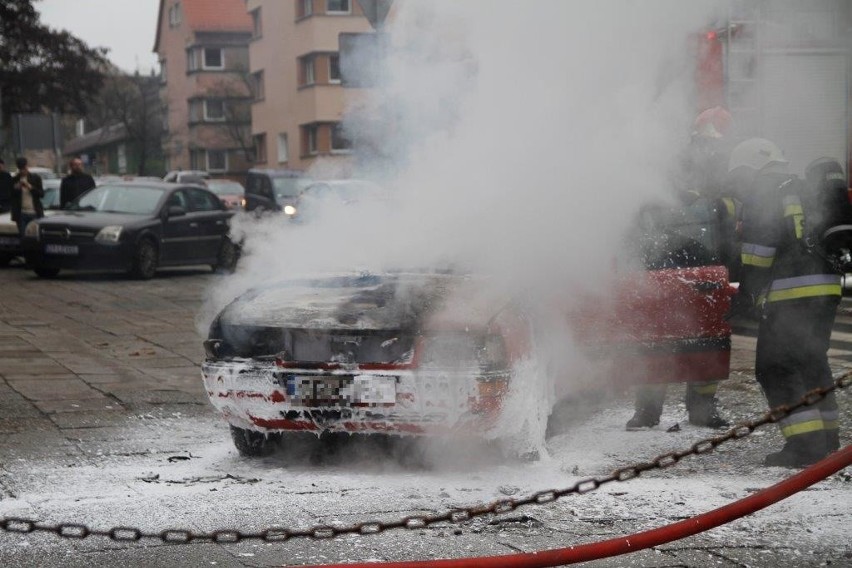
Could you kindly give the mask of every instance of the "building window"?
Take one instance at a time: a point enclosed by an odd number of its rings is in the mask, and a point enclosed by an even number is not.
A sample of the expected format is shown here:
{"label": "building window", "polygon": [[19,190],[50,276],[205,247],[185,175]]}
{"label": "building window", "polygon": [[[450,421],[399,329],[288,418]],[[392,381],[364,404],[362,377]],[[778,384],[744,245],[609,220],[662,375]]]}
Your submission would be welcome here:
{"label": "building window", "polygon": [[167,84],[167,63],[165,59],[160,61],[160,75],[159,73],[160,84]]}
{"label": "building window", "polygon": [[253,27],[252,30],[252,38],[255,39],[262,37],[262,27],[261,12],[261,8],[258,8],[250,12]]}
{"label": "building window", "polygon": [[318,152],[318,125],[307,125],[302,127],[303,133],[303,155],[316,155]]}
{"label": "building window", "polygon": [[282,163],[288,162],[289,158],[288,141],[288,137],[286,133],[278,133],[277,156],[277,162]]}
{"label": "building window", "polygon": [[251,81],[254,99],[255,101],[259,101],[265,99],[265,88],[264,71],[262,70],[256,72],[252,74],[252,81]]}
{"label": "building window", "polygon": [[301,57],[300,60],[300,85],[303,86],[311,85],[315,84],[315,59],[313,55]]}
{"label": "building window", "polygon": [[212,122],[221,122],[226,120],[226,116],[225,101],[221,99],[205,99],[203,102],[203,116],[205,121]]}
{"label": "building window", "polygon": [[261,163],[267,163],[267,145],[266,134],[258,134],[253,137],[254,150],[256,162]]}
{"label": "building window", "polygon": [[223,49],[219,48],[203,48],[203,69],[208,70],[219,70],[224,69],[224,58]]}
{"label": "building window", "polygon": [[297,0],[297,19],[309,17],[313,14],[313,0]]}
{"label": "building window", "polygon": [[341,79],[340,71],[339,58],[339,54],[331,54],[328,56],[329,74],[329,83],[335,84],[340,83]]}
{"label": "building window", "polygon": [[226,150],[207,150],[206,154],[207,170],[209,172],[224,172],[228,170],[228,154]]}
{"label": "building window", "polygon": [[326,0],[326,14],[351,14],[351,5],[350,0]]}
{"label": "building window", "polygon": [[181,5],[179,1],[169,8],[169,23],[170,27],[176,27],[180,25],[182,21],[182,14]]}
{"label": "building window", "polygon": [[337,153],[343,153],[351,151],[351,143],[345,134],[345,131],[343,127],[339,122],[331,126],[331,151]]}

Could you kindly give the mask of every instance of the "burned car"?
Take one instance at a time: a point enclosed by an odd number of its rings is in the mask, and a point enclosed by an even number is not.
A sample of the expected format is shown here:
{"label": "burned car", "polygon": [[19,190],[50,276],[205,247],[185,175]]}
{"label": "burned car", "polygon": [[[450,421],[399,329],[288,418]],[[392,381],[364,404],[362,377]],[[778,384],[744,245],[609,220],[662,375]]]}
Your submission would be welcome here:
{"label": "burned car", "polygon": [[[383,274],[336,275],[283,281],[247,291],[222,310],[211,325],[201,374],[211,402],[229,423],[237,450],[244,455],[265,455],[278,434],[294,431],[368,433],[407,435],[486,435],[499,419],[503,403],[517,376],[518,365],[532,355],[535,325],[528,306],[497,288],[483,275],[403,272]],[[639,242],[645,270],[625,270],[616,277],[616,297],[606,305],[577,298],[551,299],[550,310],[572,330],[572,340],[591,358],[618,369],[611,379],[624,383],[727,379],[730,361],[730,328],[724,318],[730,303],[731,292],[726,269],[714,260],[712,221],[689,215],[654,214],[657,234]]]}

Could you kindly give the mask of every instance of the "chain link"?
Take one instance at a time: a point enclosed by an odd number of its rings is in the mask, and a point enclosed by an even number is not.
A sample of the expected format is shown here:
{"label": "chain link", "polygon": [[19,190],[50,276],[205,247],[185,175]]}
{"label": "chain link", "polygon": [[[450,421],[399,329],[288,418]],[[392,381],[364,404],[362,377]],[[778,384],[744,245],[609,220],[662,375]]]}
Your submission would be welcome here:
{"label": "chain link", "polygon": [[310,538],[316,540],[325,540],[348,534],[371,535],[394,529],[420,530],[438,523],[461,523],[480,516],[504,514],[523,506],[548,504],[568,495],[582,495],[594,491],[607,484],[626,481],[639,477],[642,473],[671,467],[687,457],[707,454],[728,441],[745,438],[758,428],[779,421],[801,408],[815,404],[834,391],[848,388],[852,383],[852,371],[835,379],[833,385],[810,391],[797,403],[771,409],[757,419],[741,423],[724,433],[695,443],[688,449],[661,454],[650,461],[619,468],[606,476],[584,479],[567,488],[543,490],[522,498],[502,500],[425,516],[410,516],[394,521],[368,521],[346,526],[319,525],[305,529],[297,530],[280,527],[270,527],[258,532],[244,532],[237,529],[221,529],[210,532],[197,532],[187,529],[168,529],[157,532],[146,532],[134,527],[115,527],[108,530],[94,530],[85,525],[72,523],[47,524],[27,519],[10,517],[0,519],[0,531],[25,534],[36,532],[52,533],[65,539],[82,539],[92,536],[105,537],[117,542],[135,542],[144,539],[158,540],[168,544],[188,544],[195,541],[222,543],[236,543],[245,540],[260,540],[266,542],[281,542],[296,538]]}

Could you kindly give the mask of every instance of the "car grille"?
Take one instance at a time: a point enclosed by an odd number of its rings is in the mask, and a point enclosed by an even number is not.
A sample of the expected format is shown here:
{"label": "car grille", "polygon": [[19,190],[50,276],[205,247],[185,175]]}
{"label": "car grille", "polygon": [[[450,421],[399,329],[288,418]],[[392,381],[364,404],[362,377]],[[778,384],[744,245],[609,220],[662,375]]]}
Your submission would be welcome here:
{"label": "car grille", "polygon": [[89,230],[75,229],[65,226],[45,226],[43,225],[40,230],[40,234],[43,241],[47,242],[66,243],[80,243],[91,242],[94,238],[97,232]]}
{"label": "car grille", "polygon": [[257,357],[267,355],[279,355],[288,360],[309,363],[391,363],[405,360],[413,348],[415,339],[412,333],[395,330],[312,330],[246,326],[225,326],[221,328],[223,344],[222,356]]}

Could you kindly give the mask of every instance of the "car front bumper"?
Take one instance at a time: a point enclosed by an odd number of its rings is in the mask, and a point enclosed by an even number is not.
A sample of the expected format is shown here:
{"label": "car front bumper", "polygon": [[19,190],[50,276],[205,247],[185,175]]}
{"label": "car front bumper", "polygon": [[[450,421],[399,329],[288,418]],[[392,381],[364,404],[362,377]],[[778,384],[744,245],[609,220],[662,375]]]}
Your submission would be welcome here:
{"label": "car front bumper", "polygon": [[[274,362],[255,359],[233,359],[229,360],[207,360],[202,366],[203,382],[211,402],[232,426],[267,432],[292,431],[370,433],[406,435],[443,435],[455,433],[482,434],[492,427],[508,382],[509,372],[497,372],[485,375],[468,372],[419,371],[407,369],[369,370],[280,369]],[[305,384],[314,391],[305,397]]]}
{"label": "car front bumper", "polygon": [[130,243],[108,244],[101,244],[94,241],[65,243],[37,241],[31,238],[23,238],[23,249],[28,264],[34,267],[60,269],[129,270],[132,265],[134,249]]}

